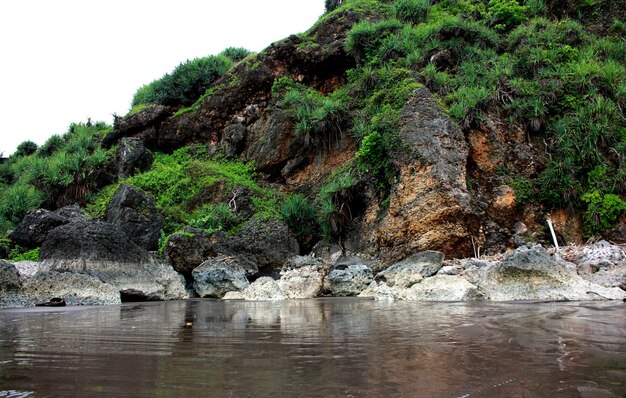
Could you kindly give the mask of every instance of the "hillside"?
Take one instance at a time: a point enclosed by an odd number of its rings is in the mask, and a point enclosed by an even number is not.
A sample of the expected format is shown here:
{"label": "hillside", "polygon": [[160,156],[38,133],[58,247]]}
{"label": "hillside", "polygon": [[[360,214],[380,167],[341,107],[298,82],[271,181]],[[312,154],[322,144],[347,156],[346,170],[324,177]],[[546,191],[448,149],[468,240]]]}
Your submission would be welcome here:
{"label": "hillside", "polygon": [[38,244],[18,244],[11,234],[27,213],[42,207],[50,211],[76,203],[93,218],[106,218],[110,200],[124,183],[150,195],[163,220],[159,242],[162,251],[170,237],[192,226],[218,241],[223,234],[233,236],[259,224],[285,223],[303,255],[325,243],[338,243],[345,252],[376,258],[386,265],[420,251],[437,249],[449,257],[469,257],[479,253],[496,254],[525,243],[550,241],[545,218],[551,217],[562,243],[580,243],[595,236],[626,243],[626,51],[626,3],[622,0],[484,0],[395,0],[327,0],[327,11],[310,30],[274,43],[258,54],[231,47],[220,54],[183,63],[170,73],[138,90],[128,115],[116,118],[113,126],[89,122],[73,124],[64,136],[54,136],[39,148],[27,141],[0,167],[0,258],[37,258]]}

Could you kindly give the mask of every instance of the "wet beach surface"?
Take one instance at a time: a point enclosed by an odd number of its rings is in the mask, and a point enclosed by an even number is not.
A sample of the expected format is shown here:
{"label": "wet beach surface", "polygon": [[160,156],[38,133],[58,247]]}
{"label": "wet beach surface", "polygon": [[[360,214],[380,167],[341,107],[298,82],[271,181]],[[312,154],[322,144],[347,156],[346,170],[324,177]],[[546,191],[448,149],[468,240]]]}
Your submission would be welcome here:
{"label": "wet beach surface", "polygon": [[594,303],[439,303],[393,302],[335,298],[273,302],[199,300],[126,304],[119,306],[0,310],[0,397],[603,397],[626,396],[626,305],[622,302]]}

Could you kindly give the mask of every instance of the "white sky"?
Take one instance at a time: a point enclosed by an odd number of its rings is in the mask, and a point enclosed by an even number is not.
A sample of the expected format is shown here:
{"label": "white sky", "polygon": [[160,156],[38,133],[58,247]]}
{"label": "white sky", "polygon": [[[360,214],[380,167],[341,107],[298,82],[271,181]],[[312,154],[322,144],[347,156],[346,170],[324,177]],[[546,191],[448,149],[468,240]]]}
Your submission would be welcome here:
{"label": "white sky", "polygon": [[87,117],[112,123],[112,114],[124,115],[129,109],[132,96],[139,87],[160,77],[187,59],[220,53],[226,47],[243,47],[256,52],[285,37],[307,30],[323,12],[324,0],[96,0],[0,0],[0,153],[9,156],[22,141],[31,140],[40,145],[51,135],[64,133],[71,122],[87,121]]}

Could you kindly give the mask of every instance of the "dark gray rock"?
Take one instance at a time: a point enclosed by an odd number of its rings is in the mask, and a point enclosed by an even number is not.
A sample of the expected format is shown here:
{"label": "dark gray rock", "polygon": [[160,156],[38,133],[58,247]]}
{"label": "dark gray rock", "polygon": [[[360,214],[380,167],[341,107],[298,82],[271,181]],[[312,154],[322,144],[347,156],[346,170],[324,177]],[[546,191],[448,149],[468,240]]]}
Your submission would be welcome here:
{"label": "dark gray rock", "polygon": [[239,154],[244,148],[245,144],[246,132],[246,128],[243,124],[239,123],[235,123],[225,127],[220,145],[224,153],[229,156],[233,156]]}
{"label": "dark gray rock", "polygon": [[186,226],[181,229],[181,233],[176,233],[170,236],[164,248],[164,254],[176,271],[187,274],[197,267],[208,257],[212,254],[213,243],[207,234],[201,230]]}
{"label": "dark gray rock", "polygon": [[151,166],[153,159],[152,153],[146,149],[141,139],[134,137],[125,137],[120,140],[117,152],[117,170],[120,178],[125,178],[133,175],[137,172],[145,171]]}
{"label": "dark gray rock", "polygon": [[274,220],[269,221],[260,219],[251,219],[241,230],[231,237],[224,235],[222,239],[217,243],[216,251],[223,254],[238,257],[240,262],[245,263],[244,267],[250,268],[250,264],[254,267],[263,268],[270,267],[274,269],[281,269],[286,260],[299,254],[299,248],[298,243],[293,234],[284,223]]}
{"label": "dark gray rock", "polygon": [[59,226],[72,222],[86,220],[86,217],[77,205],[71,205],[52,211],[41,209],[28,213],[9,236],[9,238],[19,245],[23,247],[32,249],[41,246],[47,235],[51,230]]}
{"label": "dark gray rock", "polygon": [[156,208],[152,197],[128,185],[122,184],[107,206],[106,215],[109,223],[119,226],[129,239],[141,247],[147,250],[152,251],[157,249],[161,230],[164,224],[163,218],[158,212]]}
{"label": "dark gray rock", "polygon": [[50,232],[42,245],[40,253],[40,260],[63,260],[72,259],[84,261],[104,261],[124,263],[140,263],[150,261],[147,251],[138,246],[128,238],[124,232],[116,225],[99,221],[80,221],[57,227]]}
{"label": "dark gray rock", "polygon": [[334,296],[356,296],[366,289],[373,279],[373,270],[366,264],[367,260],[358,263],[353,257],[350,261],[335,265],[331,270],[327,276],[327,282],[330,293]]}
{"label": "dark gray rock", "polygon": [[193,285],[196,292],[200,297],[222,298],[228,292],[237,291],[241,291],[248,287],[249,283],[246,277],[246,270],[237,262],[236,258],[221,256],[208,259],[198,267],[193,270],[192,274],[194,281]]}

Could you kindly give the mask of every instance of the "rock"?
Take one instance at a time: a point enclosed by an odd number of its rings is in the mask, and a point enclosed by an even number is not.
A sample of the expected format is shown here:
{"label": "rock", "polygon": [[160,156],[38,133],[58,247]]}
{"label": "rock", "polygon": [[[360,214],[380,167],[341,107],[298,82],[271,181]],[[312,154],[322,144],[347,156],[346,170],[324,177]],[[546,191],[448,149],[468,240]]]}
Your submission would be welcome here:
{"label": "rock", "polygon": [[479,290],[484,293],[487,299],[495,301],[534,300],[596,300],[605,298],[612,299],[622,299],[626,297],[626,293],[618,288],[606,288],[585,280],[577,274],[574,265],[563,261],[558,261],[550,256],[540,245],[531,247],[521,247],[509,254],[503,261],[484,268],[477,275]]}
{"label": "rock", "polygon": [[81,211],[77,205],[71,205],[52,211],[41,209],[28,213],[9,236],[9,238],[22,247],[33,249],[41,246],[47,235],[51,230],[59,226],[72,222],[86,220],[86,216]]}
{"label": "rock", "polygon": [[234,156],[240,154],[244,147],[247,132],[246,127],[240,123],[236,123],[226,126],[224,130],[220,145],[224,153],[228,156]]}
{"label": "rock", "polygon": [[284,265],[281,271],[278,285],[287,298],[313,298],[318,296],[322,293],[324,276],[323,273],[323,267],[321,261],[316,258],[308,256],[297,256],[289,259]]}
{"label": "rock", "polygon": [[35,275],[37,271],[39,263],[34,261],[21,261],[14,263],[14,264],[21,277],[26,278],[31,277]]}
{"label": "rock", "polygon": [[455,266],[447,265],[448,266],[444,266],[438,271],[437,275],[449,275],[453,276],[455,275],[459,275],[460,273],[459,269]]}
{"label": "rock", "polygon": [[435,251],[425,251],[413,255],[390,267],[376,276],[376,281],[383,280],[390,286],[398,285],[407,288],[423,279],[434,275],[442,268],[444,257],[443,253]]}
{"label": "rock", "polygon": [[626,263],[626,254],[619,246],[613,245],[608,242],[602,240],[583,250],[584,257],[577,263],[581,264],[585,264],[597,267],[603,265],[611,265],[619,262]]}
{"label": "rock", "polygon": [[206,261],[192,271],[192,275],[194,280],[193,286],[199,296],[204,297],[222,298],[227,292],[234,291],[240,291],[248,287],[249,283],[246,277],[246,272],[242,266],[237,262],[236,258],[222,256],[207,259]]}
{"label": "rock", "polygon": [[122,184],[119,188],[107,206],[106,213],[107,222],[119,226],[129,239],[141,247],[149,251],[157,250],[161,230],[164,225],[163,219],[156,208],[152,197],[128,185]]}
{"label": "rock", "polygon": [[185,297],[184,278],[170,266],[156,262],[147,251],[130,241],[120,228],[108,223],[97,221],[84,221],[64,225],[56,228],[49,233],[41,248],[40,257],[39,272],[48,272],[53,271],[89,275],[116,287],[123,296],[134,299],[155,300],[181,299]]}
{"label": "rock", "polygon": [[409,148],[410,154],[400,152],[393,156],[399,170],[398,183],[394,188],[386,215],[375,229],[372,238],[372,246],[382,251],[392,258],[402,258],[416,252],[431,249],[441,251],[452,257],[467,257],[473,252],[467,230],[472,230],[471,226],[474,212],[471,208],[470,197],[466,183],[466,164],[468,156],[468,147],[462,130],[448,117],[425,86],[416,89],[413,97],[405,105],[401,115],[399,133],[403,143]]}
{"label": "rock", "polygon": [[0,260],[0,293],[5,293],[9,292],[18,291],[22,288],[22,282],[20,278],[20,275],[14,264],[11,263],[5,260]]}
{"label": "rock", "polygon": [[149,146],[154,144],[158,138],[156,137],[160,123],[172,115],[173,108],[168,106],[153,104],[134,114],[124,117],[116,117],[114,120],[114,130],[102,139],[102,146],[109,147],[120,141],[124,137],[138,137]]}
{"label": "rock", "polygon": [[59,272],[51,271],[37,274],[34,278],[28,281],[25,288],[26,293],[37,303],[48,302],[55,298],[62,298],[67,305],[112,305],[121,303],[121,295],[118,287],[108,284],[93,276],[69,272]]}
{"label": "rock", "polygon": [[270,300],[275,301],[288,299],[287,297],[282,291],[278,283],[273,279],[269,277],[261,277],[248,286],[247,288],[243,290],[243,297],[247,300],[252,300],[256,301],[261,300]]}
{"label": "rock", "polygon": [[430,278],[425,279],[420,283],[414,285],[405,292],[404,299],[414,301],[463,301],[482,300],[483,296],[476,286],[472,284],[461,276],[437,275]]}
{"label": "rock", "polygon": [[0,260],[0,308],[11,308],[31,306],[33,301],[23,293],[23,283],[18,271],[12,263],[4,260]]}
{"label": "rock", "polygon": [[152,153],[146,149],[141,139],[133,137],[125,137],[119,141],[117,153],[117,170],[119,178],[122,179],[132,176],[137,172],[141,172],[149,169],[152,163],[153,159]]}
{"label": "rock", "polygon": [[256,218],[249,221],[246,225],[233,236],[224,236],[217,244],[215,250],[220,253],[232,256],[237,256],[242,266],[250,268],[245,263],[251,264],[259,268],[269,268],[280,269],[288,258],[295,256],[299,254],[299,249],[298,242],[285,224],[279,221],[273,220],[269,221]]}
{"label": "rock", "polygon": [[228,291],[222,298],[222,300],[245,300],[245,298],[242,291]]}
{"label": "rock", "polygon": [[373,274],[372,270],[368,265],[354,261],[349,262],[345,262],[335,265],[328,275],[327,278],[330,291],[333,296],[358,296],[362,291],[366,289],[373,279]]}
{"label": "rock", "polygon": [[173,234],[169,237],[164,249],[164,254],[169,260],[175,270],[184,274],[190,274],[194,268],[198,267],[205,259],[211,255],[213,245],[209,237],[201,230],[186,226],[181,229],[181,232]]}

